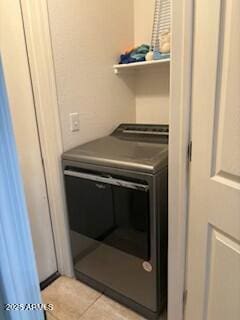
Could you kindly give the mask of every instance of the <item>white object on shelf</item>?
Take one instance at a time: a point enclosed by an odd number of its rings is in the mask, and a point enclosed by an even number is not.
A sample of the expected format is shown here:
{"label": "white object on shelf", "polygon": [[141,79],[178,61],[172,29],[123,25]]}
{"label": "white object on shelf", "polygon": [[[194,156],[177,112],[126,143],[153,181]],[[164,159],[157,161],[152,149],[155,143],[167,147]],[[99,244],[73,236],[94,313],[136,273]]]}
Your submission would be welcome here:
{"label": "white object on shelf", "polygon": [[153,51],[150,51],[146,54],[145,59],[146,61],[150,61],[154,60],[154,55]]}
{"label": "white object on shelf", "polygon": [[114,70],[114,73],[117,74],[121,71],[129,70],[136,70],[144,68],[152,67],[156,68],[159,65],[170,62],[170,58],[165,58],[167,59],[155,60],[149,61],[137,62],[126,64],[117,64],[113,66]]}

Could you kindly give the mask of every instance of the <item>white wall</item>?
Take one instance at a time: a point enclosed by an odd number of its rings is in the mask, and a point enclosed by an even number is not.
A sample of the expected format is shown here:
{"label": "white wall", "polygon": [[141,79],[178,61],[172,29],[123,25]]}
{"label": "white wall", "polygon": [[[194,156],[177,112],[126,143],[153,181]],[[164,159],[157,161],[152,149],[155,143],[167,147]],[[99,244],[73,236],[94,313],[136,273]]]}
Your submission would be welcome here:
{"label": "white wall", "polygon": [[[169,123],[169,100],[170,64],[164,64],[159,66],[153,71],[147,69],[138,73],[136,77],[136,121],[140,123]],[[134,31],[135,45],[139,45],[143,43],[149,43],[150,45],[152,31],[155,0],[134,0]]]}
{"label": "white wall", "polygon": [[146,70],[139,72],[136,78],[136,122],[141,123],[152,123],[169,124],[169,63],[158,66],[156,71]]}
{"label": "white wall", "polygon": [[[121,122],[160,123],[168,123],[169,103],[169,65],[162,65],[153,71],[147,70],[142,71],[133,76],[127,75],[117,76],[113,73],[112,65],[117,62],[119,55],[125,48],[130,47],[134,44],[150,43],[151,37],[155,0],[124,0],[116,2],[111,0],[94,0],[90,1],[84,0],[48,0],[49,16],[58,94],[58,98],[64,148],[66,150],[109,133]],[[70,129],[69,116],[73,112],[80,112],[80,131],[72,133]]]}
{"label": "white wall", "polygon": [[[112,67],[123,48],[134,45],[134,35],[133,0],[122,0],[117,2],[112,0],[94,0],[90,1],[84,0],[49,0],[48,2],[54,61],[55,66],[59,105],[61,120],[63,141],[65,150],[109,133],[121,122],[135,122],[136,117],[134,83],[132,77],[121,78],[114,75]],[[69,116],[70,112],[80,112],[80,131],[75,133],[69,131]]]}
{"label": "white wall", "polygon": [[155,2],[155,0],[134,0],[134,22],[135,26],[134,32],[135,32],[134,36],[135,44],[138,45],[144,43],[148,44],[151,42],[151,38],[153,22],[153,14]]}

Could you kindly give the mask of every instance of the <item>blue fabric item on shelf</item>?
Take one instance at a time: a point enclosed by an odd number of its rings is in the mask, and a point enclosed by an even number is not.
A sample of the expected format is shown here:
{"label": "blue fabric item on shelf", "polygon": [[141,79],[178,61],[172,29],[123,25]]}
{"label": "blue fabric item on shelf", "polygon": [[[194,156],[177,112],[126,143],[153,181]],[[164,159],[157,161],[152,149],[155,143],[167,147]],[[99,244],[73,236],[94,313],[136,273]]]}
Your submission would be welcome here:
{"label": "blue fabric item on shelf", "polygon": [[132,51],[128,51],[121,55],[120,58],[119,64],[126,64],[130,63],[137,62],[145,61],[145,57],[148,52],[149,52],[151,46],[144,44],[140,46],[131,50]]}
{"label": "blue fabric item on shelf", "polygon": [[153,54],[153,60],[159,60],[166,59],[170,58],[170,53],[161,53],[157,51],[154,51]]}

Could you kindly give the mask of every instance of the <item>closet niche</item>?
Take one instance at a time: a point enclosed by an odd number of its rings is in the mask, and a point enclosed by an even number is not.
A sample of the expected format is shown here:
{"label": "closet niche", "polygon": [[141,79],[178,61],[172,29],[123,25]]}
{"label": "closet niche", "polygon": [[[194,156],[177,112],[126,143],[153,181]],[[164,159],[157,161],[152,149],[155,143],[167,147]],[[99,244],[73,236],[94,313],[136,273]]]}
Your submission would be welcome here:
{"label": "closet niche", "polygon": [[134,0],[133,12],[134,17],[133,34],[134,44],[131,46],[135,48],[143,44],[150,45],[150,51],[154,49],[154,45],[161,47],[159,41],[161,33],[165,36],[162,47],[168,53],[159,60],[151,60],[140,62],[135,62],[127,64],[119,64],[119,57],[117,57],[116,62],[113,66],[114,72],[118,77],[127,82],[131,78],[134,84],[132,88],[134,92],[136,112],[136,123],[163,124],[169,124],[169,95],[170,73],[170,47],[170,30],[171,26],[170,7],[170,0],[151,0],[147,1],[141,0]]}

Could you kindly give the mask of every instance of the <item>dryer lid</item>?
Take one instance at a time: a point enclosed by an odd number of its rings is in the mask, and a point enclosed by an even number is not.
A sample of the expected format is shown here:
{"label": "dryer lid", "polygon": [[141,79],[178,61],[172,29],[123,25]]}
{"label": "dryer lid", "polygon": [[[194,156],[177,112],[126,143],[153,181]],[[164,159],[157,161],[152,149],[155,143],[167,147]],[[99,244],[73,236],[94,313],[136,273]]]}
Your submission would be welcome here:
{"label": "dryer lid", "polygon": [[148,125],[126,124],[121,124],[110,136],[104,137],[90,142],[77,147],[64,153],[62,159],[94,164],[97,165],[107,166],[149,173],[155,173],[163,167],[166,167],[168,162],[168,126],[164,125]]}

